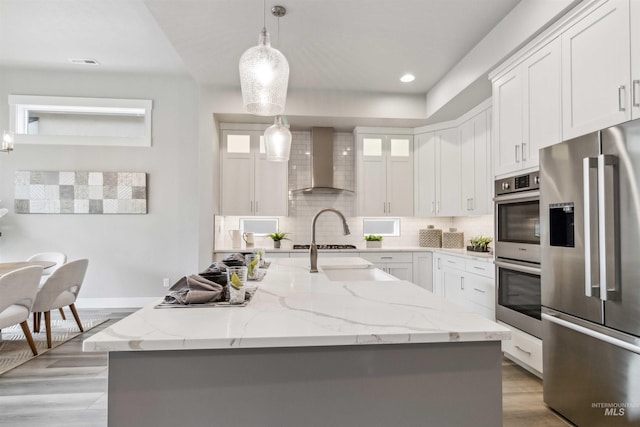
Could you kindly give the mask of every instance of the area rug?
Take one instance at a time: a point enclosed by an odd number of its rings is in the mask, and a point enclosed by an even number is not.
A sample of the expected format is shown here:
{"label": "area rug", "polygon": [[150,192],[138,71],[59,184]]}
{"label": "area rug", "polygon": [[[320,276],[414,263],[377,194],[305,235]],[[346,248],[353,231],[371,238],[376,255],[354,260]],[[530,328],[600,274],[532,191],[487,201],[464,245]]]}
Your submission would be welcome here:
{"label": "area rug", "polygon": [[[73,318],[67,320],[57,319],[51,319],[52,333],[52,349],[47,349],[46,333],[43,319],[40,333],[32,333],[38,352],[38,356],[34,356],[19,324],[8,328],[2,329],[0,343],[0,375],[12,369],[49,351],[81,334],[75,321]],[[95,318],[91,319],[81,319],[83,326],[85,332],[107,321],[107,318]],[[31,332],[33,329],[30,320],[29,325]]]}

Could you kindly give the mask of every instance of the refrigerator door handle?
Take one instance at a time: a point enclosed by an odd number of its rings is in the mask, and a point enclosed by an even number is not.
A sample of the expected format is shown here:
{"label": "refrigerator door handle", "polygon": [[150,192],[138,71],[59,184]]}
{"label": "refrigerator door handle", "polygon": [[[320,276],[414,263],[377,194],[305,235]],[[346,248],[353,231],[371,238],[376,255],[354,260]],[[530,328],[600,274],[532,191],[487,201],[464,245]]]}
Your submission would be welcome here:
{"label": "refrigerator door handle", "polygon": [[619,203],[618,168],[618,160],[616,156],[600,154],[598,158],[598,206],[599,238],[600,299],[604,301],[619,299],[620,284],[619,243],[620,238],[618,212]]}
{"label": "refrigerator door handle", "polygon": [[594,286],[593,280],[598,278],[599,275],[596,264],[598,255],[598,240],[592,238],[598,236],[592,236],[592,221],[597,219],[596,201],[592,200],[591,193],[592,189],[597,187],[592,185],[592,170],[597,170],[598,163],[597,158],[583,158],[583,172],[584,216],[584,239],[585,261],[584,265],[585,269],[585,295],[589,297],[600,297],[600,288],[597,282]]}
{"label": "refrigerator door handle", "polygon": [[542,319],[577,332],[608,343],[621,348],[640,354],[640,346],[636,345],[630,343],[594,330],[593,330],[546,313],[541,314]]}

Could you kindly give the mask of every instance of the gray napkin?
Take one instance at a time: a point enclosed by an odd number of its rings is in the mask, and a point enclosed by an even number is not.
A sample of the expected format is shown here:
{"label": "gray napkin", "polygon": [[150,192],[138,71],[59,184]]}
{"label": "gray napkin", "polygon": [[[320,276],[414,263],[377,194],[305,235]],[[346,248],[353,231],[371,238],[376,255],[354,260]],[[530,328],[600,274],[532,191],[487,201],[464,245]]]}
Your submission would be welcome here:
{"label": "gray napkin", "polygon": [[201,304],[209,302],[214,302],[223,299],[224,295],[224,287],[218,284],[205,279],[197,275],[190,275],[182,278],[171,287],[169,294],[164,297],[164,303],[169,304],[181,304],[185,305],[192,304]]}

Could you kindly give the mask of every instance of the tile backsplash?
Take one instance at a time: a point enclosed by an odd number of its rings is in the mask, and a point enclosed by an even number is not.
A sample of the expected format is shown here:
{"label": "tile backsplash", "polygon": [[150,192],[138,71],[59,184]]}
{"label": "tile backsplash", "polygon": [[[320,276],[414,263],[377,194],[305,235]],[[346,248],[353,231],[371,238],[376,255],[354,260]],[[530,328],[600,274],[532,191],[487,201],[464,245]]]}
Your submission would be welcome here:
{"label": "tile backsplash", "polygon": [[[294,190],[309,187],[311,178],[310,152],[311,148],[311,132],[295,131],[292,135],[292,146],[289,165],[289,217],[279,217],[279,231],[288,233],[291,240],[283,241],[282,248],[289,248],[294,244],[309,244],[311,240],[311,224],[313,216],[321,209],[330,207],[340,210],[347,219],[352,234],[346,236],[342,236],[342,225],[338,216],[330,212],[325,213],[317,219],[316,240],[318,244],[352,244],[358,247],[365,247],[363,235],[363,217],[355,216],[355,193],[345,192],[338,194],[305,194],[292,192]],[[400,237],[385,237],[383,246],[394,247],[419,246],[419,230],[431,224],[444,230],[454,227],[463,232],[466,243],[472,237],[479,235],[494,237],[493,215],[471,217],[435,217],[429,218],[401,217]],[[355,150],[353,134],[336,132],[334,136],[334,186],[355,191]],[[240,216],[215,216],[215,248],[230,248],[231,242],[227,230],[239,229]],[[272,247],[272,240],[267,237],[256,237],[256,246]]]}

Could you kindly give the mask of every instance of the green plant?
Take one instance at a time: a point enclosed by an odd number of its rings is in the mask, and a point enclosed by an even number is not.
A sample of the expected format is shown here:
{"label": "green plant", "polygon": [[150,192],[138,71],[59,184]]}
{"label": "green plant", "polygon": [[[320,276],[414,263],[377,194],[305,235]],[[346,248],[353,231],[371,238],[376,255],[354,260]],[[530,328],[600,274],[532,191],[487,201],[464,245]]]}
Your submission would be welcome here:
{"label": "green plant", "polygon": [[379,235],[366,235],[365,238],[366,241],[382,241],[383,239],[383,237]]}
{"label": "green plant", "polygon": [[268,235],[273,241],[290,240],[285,236],[289,234],[290,233],[284,232],[276,232]]}
{"label": "green plant", "polygon": [[479,236],[478,237],[474,237],[470,239],[470,243],[472,247],[483,248],[483,249],[487,247],[489,243],[490,243],[494,240],[493,239],[489,237],[485,237]]}

